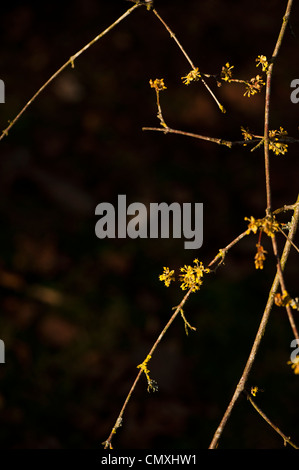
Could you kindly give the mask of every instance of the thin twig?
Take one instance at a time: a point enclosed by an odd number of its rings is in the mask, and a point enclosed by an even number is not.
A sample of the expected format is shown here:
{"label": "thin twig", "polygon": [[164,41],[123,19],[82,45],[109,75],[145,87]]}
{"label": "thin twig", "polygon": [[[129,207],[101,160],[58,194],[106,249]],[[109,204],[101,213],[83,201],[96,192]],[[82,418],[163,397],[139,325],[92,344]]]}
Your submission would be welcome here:
{"label": "thin twig", "polygon": [[244,391],[245,393],[247,398],[250,402],[251,404],[259,414],[283,439],[285,447],[287,443],[291,446],[296,449],[299,449],[299,447],[294,444],[291,440],[290,437],[288,437],[275,425],[272,422],[258,406],[254,401],[250,395],[245,389]]}
{"label": "thin twig", "polygon": [[[256,143],[261,144],[263,140],[263,136],[257,136],[253,139],[249,141],[242,140],[238,141],[231,141],[220,138],[211,137],[175,129],[165,126],[161,123],[164,127],[143,127],[142,130],[145,131],[151,131],[167,133],[181,135],[188,137],[194,138],[226,146],[230,148],[234,146],[240,145],[244,146],[250,145]],[[299,142],[299,140],[291,138],[287,139],[286,138],[282,139],[279,139],[275,142],[283,142],[281,143],[290,142]],[[159,102],[158,111],[158,117],[161,121],[160,117],[162,115],[160,103]],[[251,150],[255,150],[257,146]]]}
{"label": "thin twig", "polygon": [[[289,321],[295,338],[299,341],[299,335],[295,322],[292,311],[290,305],[286,304],[286,309]],[[280,282],[282,291],[286,291],[286,288],[284,284],[283,272],[282,271],[280,262],[278,262],[280,278]],[[293,216],[292,221],[294,224],[295,217],[295,213],[299,211],[299,196],[298,194],[297,201],[294,205],[295,211],[295,212]],[[298,249],[295,244],[294,244],[288,235],[287,239],[294,248],[298,251]],[[275,241],[275,245],[276,243],[276,239],[274,239]]]}
{"label": "thin twig", "polygon": [[169,27],[164,20],[160,16],[155,8],[152,9],[153,12],[163,25],[169,33],[171,37],[176,43],[185,57],[189,63],[192,69],[195,69],[195,65],[193,63],[191,59],[184,49],[181,44],[178,40],[176,36]]}
{"label": "thin twig", "polygon": [[247,235],[248,235],[248,231],[246,230],[237,237],[224,248],[219,250],[218,254],[214,257],[214,258],[208,265],[208,267],[210,267],[214,264],[220,259],[218,266],[223,263],[225,257],[228,251],[243,238]]}
{"label": "thin twig", "polygon": [[[289,238],[279,226],[278,229],[287,240]],[[299,253],[299,249],[291,240],[291,243],[294,249]]]}
{"label": "thin twig", "polygon": [[[166,23],[160,16],[155,8],[153,8],[152,11],[161,22],[166,29],[174,40],[187,60],[193,70],[197,69],[181,44],[178,40],[176,36]],[[201,75],[200,79],[203,84],[206,88],[222,112],[226,112],[224,108],[218,100],[202,76]]]}
{"label": "thin twig", "polygon": [[[123,405],[109,436],[103,443],[105,449],[110,448],[111,450],[112,446],[111,441],[119,425],[122,421],[123,414],[132,395],[142,373],[142,369],[140,369],[130,390]],[[178,315],[182,310],[185,303],[190,295],[192,291],[193,287],[191,287],[187,292],[180,303],[176,308],[174,312],[156,340],[148,354],[148,356],[152,356],[158,345],[164,336],[166,332],[173,322]]]}
{"label": "thin twig", "polygon": [[28,108],[35,100],[46,87],[69,65],[74,69],[74,61],[84,52],[92,45],[113,29],[117,25],[137,8],[142,5],[136,4],[130,8],[113,23],[107,28],[77,52],[54,73],[40,88],[32,97],[21,110],[18,114],[2,132],[0,136],[0,140],[7,136],[9,131],[23,114]]}
{"label": "thin twig", "polygon": [[277,58],[288,23],[293,2],[293,0],[289,0],[286,9],[279,35],[270,61],[267,73],[266,86],[265,102],[264,121],[264,149],[265,171],[266,190],[267,206],[266,212],[269,216],[271,212],[271,193],[270,170],[269,147],[269,117],[270,105],[271,85],[274,62]]}
{"label": "thin twig", "polygon": [[299,204],[299,203],[294,203],[296,204],[290,205],[284,205],[283,207],[279,208],[274,211],[273,210],[273,215],[283,212],[289,211],[290,210],[294,210],[296,205],[297,204]]}
{"label": "thin twig", "polygon": [[[217,138],[210,137],[188,132],[173,129],[167,126],[168,127],[155,128],[157,127],[143,127],[142,130],[145,131],[151,131],[164,132],[165,134],[169,133],[186,136],[186,137],[190,137],[215,143],[220,145],[224,145],[228,147],[232,146],[233,142]],[[244,141],[241,142],[244,144]]]}
{"label": "thin twig", "polygon": [[[282,292],[284,292],[287,290],[285,284],[283,273],[281,266],[280,257],[279,259],[277,243],[275,233],[273,237],[271,237],[272,243],[273,252],[277,260],[277,273],[279,277],[279,281],[281,288]],[[299,336],[293,316],[290,305],[286,305],[286,309],[289,321],[295,338],[299,341]]]}

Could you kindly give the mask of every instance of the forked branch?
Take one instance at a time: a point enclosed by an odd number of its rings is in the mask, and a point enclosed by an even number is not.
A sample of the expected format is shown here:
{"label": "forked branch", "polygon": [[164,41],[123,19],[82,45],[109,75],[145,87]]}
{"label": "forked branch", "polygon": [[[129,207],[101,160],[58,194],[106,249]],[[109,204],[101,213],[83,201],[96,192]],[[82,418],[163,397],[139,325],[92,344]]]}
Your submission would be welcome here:
{"label": "forked branch", "polygon": [[[257,352],[264,334],[274,302],[274,298],[280,283],[280,276],[277,272],[270,290],[267,302],[255,339],[245,367],[236,388],[232,398],[216,431],[210,444],[209,449],[215,449],[218,445],[219,440],[222,434],[226,424],[237,401],[244,389],[249,375],[255,360]],[[299,206],[297,203],[292,220],[288,239],[285,244],[280,264],[283,272],[285,267],[290,251],[292,245],[291,242],[294,238],[297,229],[299,218]],[[298,196],[297,202],[299,202],[299,194]]]}

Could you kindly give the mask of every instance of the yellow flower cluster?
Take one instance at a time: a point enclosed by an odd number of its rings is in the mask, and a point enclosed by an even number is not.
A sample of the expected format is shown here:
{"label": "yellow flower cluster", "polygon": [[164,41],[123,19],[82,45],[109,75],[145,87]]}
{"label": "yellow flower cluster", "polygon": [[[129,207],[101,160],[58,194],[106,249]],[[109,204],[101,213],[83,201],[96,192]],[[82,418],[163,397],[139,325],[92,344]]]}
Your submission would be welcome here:
{"label": "yellow flower cluster", "polygon": [[[241,127],[241,130],[243,137],[245,141],[248,140],[252,140],[253,137],[248,128],[245,129],[242,125]],[[244,145],[246,145],[245,143]]]}
{"label": "yellow flower cluster", "polygon": [[[198,291],[202,282],[202,278],[204,274],[210,272],[209,268],[204,268],[203,264],[196,259],[195,258],[193,266],[186,265],[179,270],[183,273],[179,275],[181,283],[181,289],[184,290],[192,288],[192,292]],[[164,267],[163,275],[162,273],[159,277],[159,280],[164,282],[165,286],[169,287],[170,283],[175,280],[174,274],[174,270],[170,270],[168,267]]]}
{"label": "yellow flower cluster", "polygon": [[198,259],[194,259],[194,266],[186,265],[179,270],[184,274],[180,274],[180,279],[182,283],[181,285],[181,289],[184,290],[192,288],[192,292],[198,291],[202,282],[202,278],[204,274],[211,271],[203,266],[202,262],[199,263]]}
{"label": "yellow flower cluster", "polygon": [[256,65],[257,68],[260,64],[262,66],[262,70],[263,72],[267,72],[268,70],[269,64],[266,56],[262,55],[259,55],[256,60],[257,64]]}
{"label": "yellow flower cluster", "polygon": [[233,70],[234,66],[229,66],[231,65],[227,62],[222,68],[220,75],[220,78],[225,81],[230,82],[232,78],[232,68]]}
{"label": "yellow flower cluster", "polygon": [[169,287],[170,283],[175,280],[174,274],[174,270],[172,270],[170,271],[168,267],[164,267],[163,270],[163,274],[160,275],[159,278],[160,281],[164,281],[166,287]]}
{"label": "yellow flower cluster", "polygon": [[279,293],[275,294],[274,301],[277,306],[282,307],[290,306],[294,309],[298,309],[298,304],[297,306],[296,298],[295,300],[290,296],[286,290],[284,290],[282,295]]}
{"label": "yellow flower cluster", "polygon": [[276,221],[275,216],[267,216],[262,219],[255,219],[252,215],[250,219],[246,217],[243,219],[249,221],[247,233],[248,235],[252,230],[255,234],[258,230],[265,232],[268,236],[273,237],[275,232],[279,230],[279,223]]}
{"label": "yellow flower cluster", "polygon": [[252,386],[250,391],[252,396],[256,397],[254,396],[256,396],[258,392],[262,392],[264,391],[257,386]]}
{"label": "yellow flower cluster", "polygon": [[164,80],[163,78],[162,79],[158,79],[152,80],[151,78],[149,82],[151,87],[152,88],[153,88],[158,92],[167,89],[167,88],[164,84]]}
{"label": "yellow flower cluster", "polygon": [[278,141],[283,137],[287,136],[288,132],[281,127],[279,128],[281,129],[277,130],[269,131],[269,140],[270,138],[269,145],[269,149],[271,150],[277,155],[286,153],[288,149],[288,145]]}
{"label": "yellow flower cluster", "polygon": [[181,77],[182,80],[184,84],[188,85],[193,81],[199,80],[200,77],[201,79],[201,75],[198,68],[195,68],[189,72],[185,77]]}
{"label": "yellow flower cluster", "polygon": [[150,372],[147,366],[147,365],[151,358],[151,355],[148,355],[144,361],[136,367],[139,368],[143,371],[146,376],[147,382],[148,382],[148,386],[147,390],[148,392],[152,391],[154,392],[158,390],[158,386],[156,382],[157,381],[152,380],[149,375]]}
{"label": "yellow flower cluster", "polygon": [[[288,132],[282,127],[281,126],[279,130],[270,130],[269,133],[269,149],[273,151],[276,155],[280,154],[284,154],[288,151],[288,146],[285,142],[281,141],[284,140],[288,134]],[[245,141],[252,140],[253,137],[258,137],[256,136],[255,136],[250,132],[248,128],[245,129],[245,128],[241,126],[241,130],[243,137]],[[260,137],[261,140],[259,145],[263,142],[264,138]],[[245,142],[244,145],[248,145]]]}
{"label": "yellow flower cluster", "polygon": [[261,91],[262,88],[265,84],[265,82],[263,82],[262,78],[260,75],[256,75],[258,76],[252,78],[248,81],[246,83],[247,88],[243,96],[247,96],[246,95],[249,97]]}
{"label": "yellow flower cluster", "polygon": [[[228,61],[222,68],[219,76],[221,80],[225,81],[229,83],[233,82],[236,83],[242,83],[246,85],[246,90],[244,95],[249,97],[261,91],[262,88],[265,84],[261,75],[257,75],[249,80],[237,79],[232,78],[232,70],[234,67],[233,65],[232,67]],[[268,71],[269,64],[266,56],[261,55],[256,58],[257,66],[261,65],[263,73]],[[222,86],[220,82],[218,82],[218,86]]]}

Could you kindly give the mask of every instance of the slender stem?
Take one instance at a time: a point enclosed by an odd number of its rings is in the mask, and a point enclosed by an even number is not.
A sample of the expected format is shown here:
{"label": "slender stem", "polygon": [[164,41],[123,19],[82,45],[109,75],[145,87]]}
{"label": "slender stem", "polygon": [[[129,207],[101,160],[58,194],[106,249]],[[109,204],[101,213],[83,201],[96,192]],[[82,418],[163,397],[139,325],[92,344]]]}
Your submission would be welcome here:
{"label": "slender stem", "polygon": [[[286,288],[280,260],[278,253],[277,241],[275,235],[272,238],[272,242],[273,252],[276,257],[277,261],[277,271],[282,292],[284,292],[287,290]],[[299,341],[299,336],[294,319],[290,306],[291,305],[286,305],[286,309],[289,321],[295,338]],[[289,242],[293,245],[291,241]]]}
{"label": "slender stem", "polygon": [[284,440],[284,445],[288,444],[287,443],[291,446],[296,449],[299,449],[299,447],[294,444],[291,440],[290,437],[288,437],[274,424],[272,422],[258,406],[254,401],[248,392],[244,391],[247,397],[251,404],[259,414]]}
{"label": "slender stem", "polygon": [[160,90],[156,89],[156,100],[158,111],[157,116],[160,121],[161,126],[165,129],[169,128],[168,127],[165,121],[162,113],[162,109],[160,104],[160,100],[159,91]]}
{"label": "slender stem", "polygon": [[142,5],[136,4],[130,8],[122,15],[112,24],[77,52],[54,73],[40,88],[32,97],[21,110],[17,115],[10,123],[2,132],[0,136],[0,140],[7,136],[9,131],[23,114],[39,95],[67,66],[71,65],[72,69],[74,66],[74,60],[80,56],[84,52],[92,45],[113,29],[117,25],[138,7]]}
{"label": "slender stem", "polygon": [[[173,32],[166,23],[161,17],[158,13],[156,9],[152,9],[153,12],[163,25],[169,33],[176,43],[187,60],[193,70],[197,69],[196,68],[191,59]],[[217,104],[219,108],[222,112],[226,112],[224,108],[218,100],[202,76],[200,78],[201,81]]]}
{"label": "slender stem", "polygon": [[189,63],[192,69],[195,69],[195,67],[191,59],[186,52],[178,40],[175,35],[169,27],[154,8],[152,10],[153,12],[163,25],[169,33],[171,37],[172,38],[173,38],[176,43],[185,57]]}
{"label": "slender stem", "polygon": [[[197,134],[173,129],[167,126],[166,128],[164,127],[159,128],[147,127],[143,127],[142,130],[145,131],[155,131],[160,132],[169,133],[186,136],[187,137],[197,138],[198,139],[207,141],[221,145],[226,145],[224,146],[231,147],[234,143],[234,142],[212,137],[204,136]],[[239,143],[244,145],[244,141],[241,141],[237,143]]]}
{"label": "slender stem", "polygon": [[107,440],[102,443],[103,444],[105,449],[112,449],[112,445],[111,442],[113,437],[116,432],[117,428],[121,427],[122,421],[122,417],[128,403],[137,384],[140,377],[143,372],[141,369],[140,369],[130,390],[128,394],[120,412],[113,427],[109,436]]}
{"label": "slender stem", "polygon": [[266,214],[270,216],[271,210],[271,193],[270,170],[269,146],[269,114],[270,98],[271,82],[272,70],[273,64],[270,64],[269,69],[267,76],[266,87],[265,108],[264,131],[264,157],[265,171],[266,193],[266,199],[267,203]]}
{"label": "slender stem", "polygon": [[[270,291],[265,309],[249,356],[241,377],[238,383],[232,398],[216,431],[210,444],[209,449],[215,449],[221,436],[237,400],[244,389],[247,380],[255,359],[259,347],[267,325],[274,300],[274,296],[279,286],[280,280],[280,276],[277,272]],[[281,269],[283,270],[286,264],[289,254],[291,246],[291,241],[294,237],[297,229],[299,217],[299,208],[297,204],[292,218],[289,238],[286,242],[284,248],[281,260]]]}
{"label": "slender stem", "polygon": [[270,61],[268,70],[267,74],[266,87],[265,106],[264,119],[264,148],[265,170],[266,191],[267,207],[266,211],[267,215],[270,215],[272,202],[271,201],[271,193],[270,170],[269,147],[269,117],[270,105],[271,85],[274,62],[278,55],[282,42],[287,26],[293,2],[293,0],[289,0],[286,9],[279,35]]}
{"label": "slender stem", "polygon": [[[288,237],[280,227],[278,227],[278,229],[283,236],[287,239],[288,239]],[[299,249],[292,241],[291,243],[292,245],[295,250],[299,253]]]}
{"label": "slender stem", "polygon": [[[164,127],[143,127],[142,130],[145,131],[151,131],[175,134],[207,141],[218,144],[218,145],[222,145],[226,146],[230,148],[237,145],[250,145],[256,143],[260,146],[263,142],[263,136],[253,136],[256,137],[249,141],[239,140],[241,141],[230,141],[219,138],[211,137],[184,131],[173,129],[167,126],[164,126],[165,122],[161,125]],[[294,139],[289,137],[287,140],[286,138],[276,141],[279,142],[285,142],[298,143],[299,139]],[[161,121],[160,117],[162,116],[161,107],[159,104],[158,109],[158,117]],[[253,151],[257,146],[250,150]]]}
{"label": "slender stem", "polygon": [[283,212],[285,212],[289,210],[294,210],[297,203],[296,203],[292,205],[284,205],[283,207],[279,208],[274,211],[273,210],[273,215]]}
{"label": "slender stem", "polygon": [[[107,440],[103,442],[104,448],[112,448],[111,442],[116,430],[120,425],[122,421],[122,417],[128,403],[139,380],[143,370],[139,370],[139,371],[131,388],[122,407],[110,434]],[[166,332],[173,322],[178,315],[181,312],[184,305],[190,295],[192,291],[193,287],[191,287],[187,292],[178,306],[176,307],[174,312],[169,320],[163,329],[150,350],[147,356],[152,356],[158,345],[164,336]]]}
{"label": "slender stem", "polygon": [[209,267],[216,263],[215,262],[219,260],[219,258],[221,259],[220,263],[218,265],[222,263],[227,252],[236,244],[243,238],[248,234],[247,230],[246,230],[237,237],[224,248],[219,250],[218,254],[214,257],[214,259],[208,264],[208,268]]}
{"label": "slender stem", "polygon": [[286,308],[287,313],[290,325],[292,329],[294,337],[299,341],[299,336],[297,328],[295,322],[294,318],[290,305],[287,305]]}

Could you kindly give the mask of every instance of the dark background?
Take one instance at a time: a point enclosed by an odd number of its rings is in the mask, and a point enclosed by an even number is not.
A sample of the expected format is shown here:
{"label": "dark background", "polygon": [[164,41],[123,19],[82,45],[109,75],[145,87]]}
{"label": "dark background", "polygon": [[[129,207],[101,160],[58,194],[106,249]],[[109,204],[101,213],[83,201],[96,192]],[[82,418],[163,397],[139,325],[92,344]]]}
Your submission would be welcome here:
{"label": "dark background", "polygon": [[[107,438],[136,375],[136,366],[142,362],[182,296],[178,283],[166,288],[158,279],[165,265],[175,270],[199,257],[206,266],[217,253],[247,227],[243,217],[264,217],[266,204],[262,147],[251,154],[248,147],[227,148],[189,138],[141,131],[143,126],[157,126],[155,95],[148,80],[163,77],[167,88],[160,96],[165,118],[170,127],[215,137],[240,140],[240,126],[249,127],[254,133],[263,134],[264,91],[248,100],[243,85],[224,85],[219,89],[213,81],[208,82],[228,113],[222,114],[200,81],[184,87],[180,78],[190,71],[189,64],[157,18],[142,6],[74,62],[41,94],[0,143],[0,281],[1,297],[0,336],[6,344],[6,362],[0,366],[0,448],[97,448]],[[250,236],[230,251],[222,268],[206,278],[200,292],[192,295],[185,308],[186,317],[198,331],[185,334],[183,322],[178,318],[163,339],[149,366],[152,378],[158,382],[159,392],[148,394],[146,380],[142,376],[126,410],[123,424],[112,441],[117,449],[178,449],[207,448],[228,404],[247,360],[275,273],[270,241],[264,236],[262,242],[269,254],[263,271],[254,270],[257,236]],[[41,85],[71,56],[133,5],[124,1],[79,0],[62,2],[11,2],[9,6],[1,6],[0,77],[6,85],[6,102],[0,106],[1,129],[5,128]],[[287,2],[231,1],[210,0],[181,2],[156,0],[155,6],[202,72],[216,74],[226,62],[232,63],[235,78],[250,78],[261,72],[254,62],[257,55],[272,55]],[[95,235],[95,206],[102,201],[116,202],[118,194],[126,194],[129,202],[204,202],[204,241],[201,250],[184,250],[183,240],[98,240]],[[288,364],[292,334],[284,309],[274,308],[248,384],[265,390],[256,397],[260,407],[298,445],[298,380]],[[294,36],[288,28],[273,76],[270,129],[286,128],[292,137],[298,138],[298,105],[290,103],[290,82],[299,76],[299,8],[295,3],[291,23]],[[283,441],[255,412],[246,398],[240,397],[220,441],[220,448],[283,448]],[[298,190],[298,145],[292,145],[285,156],[270,155],[273,208],[296,202]],[[286,271],[286,281],[290,294],[298,296],[298,253],[292,251]]]}

